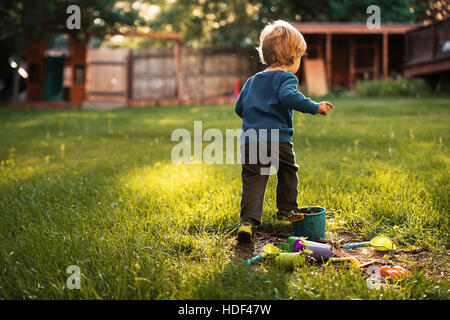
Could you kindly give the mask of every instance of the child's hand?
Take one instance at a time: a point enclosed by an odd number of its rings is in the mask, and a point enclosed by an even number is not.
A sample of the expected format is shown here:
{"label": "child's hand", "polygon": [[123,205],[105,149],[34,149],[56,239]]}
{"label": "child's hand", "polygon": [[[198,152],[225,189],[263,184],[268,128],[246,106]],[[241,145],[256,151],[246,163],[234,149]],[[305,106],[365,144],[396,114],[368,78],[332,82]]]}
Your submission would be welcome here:
{"label": "child's hand", "polygon": [[332,108],[330,109],[334,109],[334,107],[331,103],[327,101],[322,101],[324,102],[320,102],[319,105],[318,114],[320,114],[324,116],[327,115],[328,112],[330,107]]}

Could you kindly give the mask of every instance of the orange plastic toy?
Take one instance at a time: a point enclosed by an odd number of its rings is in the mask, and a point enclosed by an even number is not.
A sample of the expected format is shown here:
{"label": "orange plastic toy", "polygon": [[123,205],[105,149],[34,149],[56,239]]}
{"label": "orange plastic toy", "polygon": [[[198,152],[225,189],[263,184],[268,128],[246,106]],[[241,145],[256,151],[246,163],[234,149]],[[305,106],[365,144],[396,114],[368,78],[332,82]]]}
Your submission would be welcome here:
{"label": "orange plastic toy", "polygon": [[395,266],[393,267],[381,267],[379,271],[382,274],[389,278],[392,277],[398,279],[402,278],[410,274],[411,273],[403,268],[404,267],[399,266]]}

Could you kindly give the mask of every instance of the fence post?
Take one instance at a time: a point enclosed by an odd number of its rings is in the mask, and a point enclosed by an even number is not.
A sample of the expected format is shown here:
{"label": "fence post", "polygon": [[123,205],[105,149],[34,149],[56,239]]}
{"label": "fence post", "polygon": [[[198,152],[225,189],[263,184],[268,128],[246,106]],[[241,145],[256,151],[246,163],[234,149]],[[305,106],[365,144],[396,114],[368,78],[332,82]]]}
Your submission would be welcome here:
{"label": "fence post", "polygon": [[129,106],[132,99],[133,83],[133,51],[131,48],[128,52],[127,61],[127,105]]}
{"label": "fence post", "polygon": [[183,97],[182,82],[182,51],[181,40],[175,40],[174,45],[175,68],[176,76],[176,81],[177,95],[178,103],[179,105],[182,101]]}
{"label": "fence post", "polygon": [[384,32],[383,35],[383,78],[386,79],[388,78],[388,33]]}

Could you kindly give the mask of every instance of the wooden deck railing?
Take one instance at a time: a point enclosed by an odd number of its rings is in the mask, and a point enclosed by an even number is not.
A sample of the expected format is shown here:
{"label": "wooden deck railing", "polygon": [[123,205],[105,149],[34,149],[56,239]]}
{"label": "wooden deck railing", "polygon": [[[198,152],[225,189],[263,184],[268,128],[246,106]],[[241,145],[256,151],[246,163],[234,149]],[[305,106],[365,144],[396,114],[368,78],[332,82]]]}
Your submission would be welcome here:
{"label": "wooden deck railing", "polygon": [[441,22],[413,30],[406,33],[405,60],[406,60],[405,69],[405,75],[410,76],[417,75],[450,70],[450,20],[446,20]]}

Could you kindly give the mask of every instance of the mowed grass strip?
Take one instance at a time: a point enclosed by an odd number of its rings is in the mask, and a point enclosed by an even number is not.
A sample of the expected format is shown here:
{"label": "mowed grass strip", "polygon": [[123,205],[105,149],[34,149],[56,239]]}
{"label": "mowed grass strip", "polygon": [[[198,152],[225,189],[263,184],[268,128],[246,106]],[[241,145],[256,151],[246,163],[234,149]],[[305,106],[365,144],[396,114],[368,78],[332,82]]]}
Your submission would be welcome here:
{"label": "mowed grass strip", "polygon": [[[412,269],[412,276],[379,290],[369,290],[360,271],[344,268],[304,268],[294,272],[281,272],[271,264],[245,267],[235,258],[227,234],[238,225],[241,185],[239,165],[192,164],[173,164],[169,155],[176,143],[169,139],[176,128],[187,128],[193,135],[193,121],[203,120],[203,130],[216,127],[222,131],[240,128],[241,123],[231,106],[198,106],[194,107],[102,110],[45,111],[0,110],[0,261],[0,298],[9,299],[291,299],[449,299],[449,280],[432,270],[437,262],[430,260],[429,269]],[[449,144],[450,98],[430,99],[335,99],[335,109],[326,117],[295,114],[295,135],[293,140],[299,166],[299,202],[301,206],[318,205],[327,208],[327,237],[335,242],[344,232],[364,241],[382,233],[388,235],[404,250],[428,249],[437,257],[445,256],[449,245],[448,227],[449,205]],[[275,178],[271,176],[265,199],[264,226],[275,224]],[[79,265],[82,276],[80,290],[68,290],[66,268],[71,265]]]}

